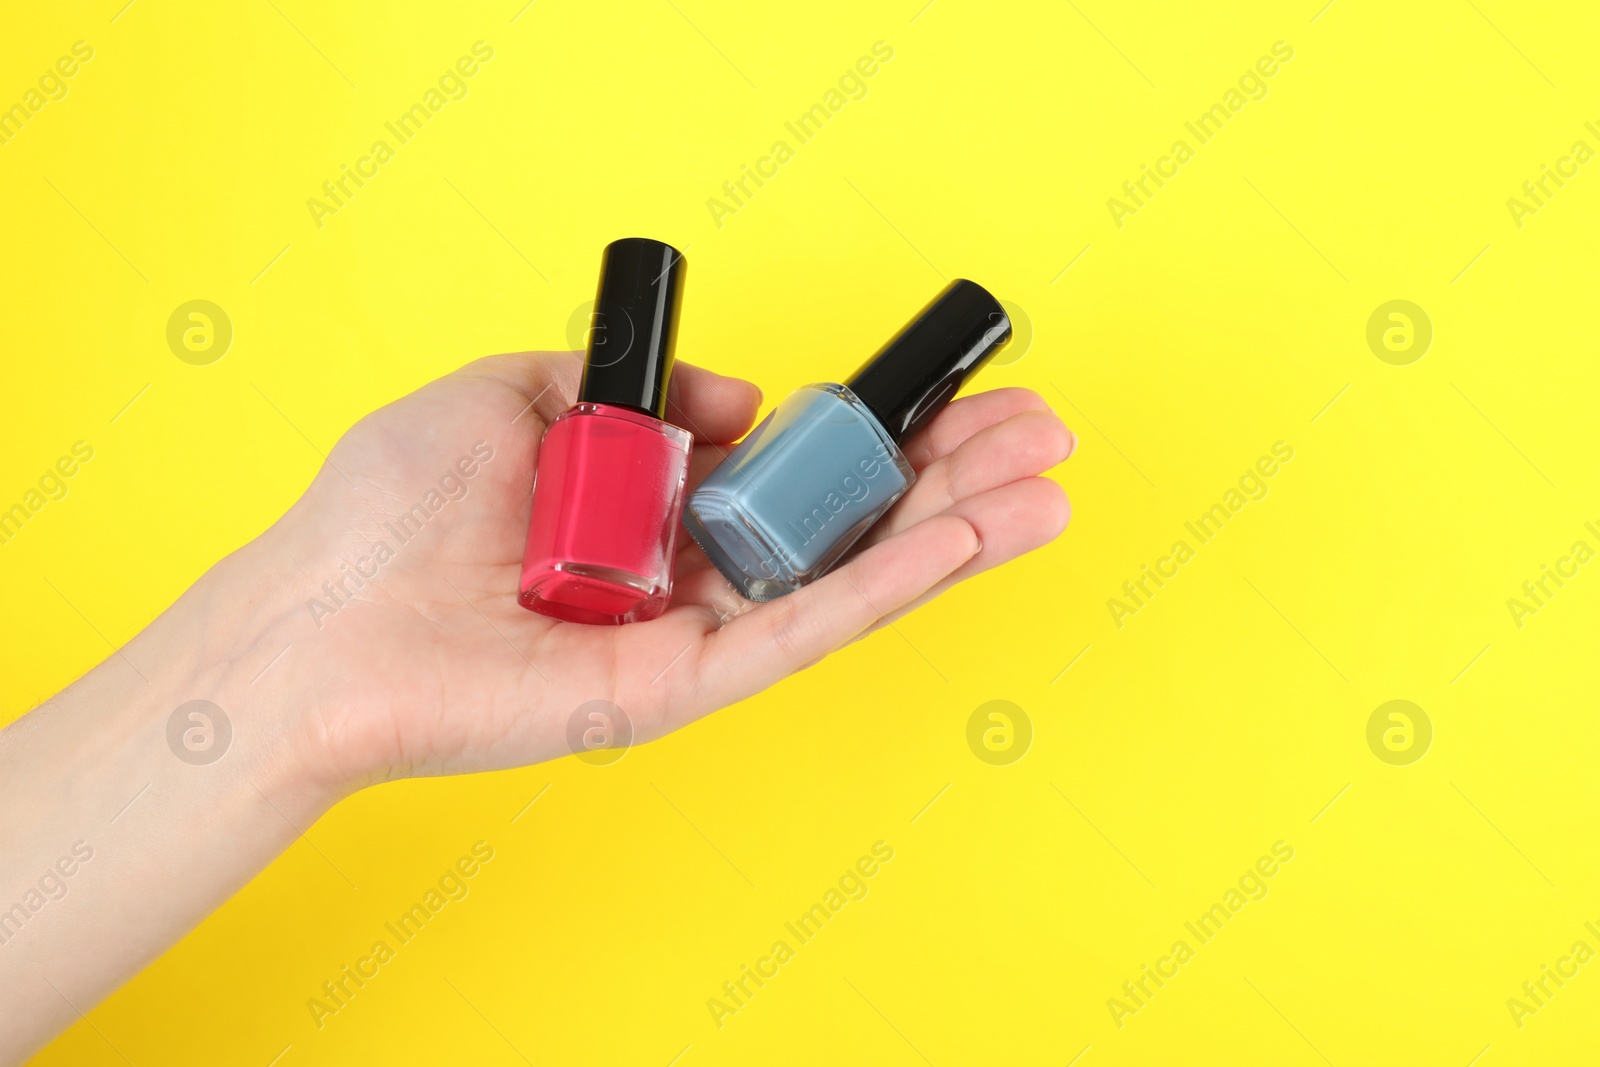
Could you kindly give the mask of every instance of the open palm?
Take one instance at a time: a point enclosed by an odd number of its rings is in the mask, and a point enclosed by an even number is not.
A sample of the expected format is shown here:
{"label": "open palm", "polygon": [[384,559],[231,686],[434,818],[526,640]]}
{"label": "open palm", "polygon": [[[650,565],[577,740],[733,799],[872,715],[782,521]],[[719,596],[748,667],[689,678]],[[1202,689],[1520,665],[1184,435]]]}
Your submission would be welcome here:
{"label": "open palm", "polygon": [[[671,606],[656,620],[617,627],[562,623],[522,609],[516,598],[537,450],[547,424],[574,401],[581,368],[576,353],[523,353],[482,359],[365,417],[342,438],[307,492],[274,530],[275,571],[313,590],[295,677],[309,690],[301,725],[324,764],[314,770],[347,788],[394,776],[463,772],[528,764],[568,753],[568,722],[582,705],[604,700],[625,712],[635,741],[651,739],[765,688],[964,579],[1049,542],[1065,528],[1069,509],[1058,485],[1037,476],[1070,455],[1074,438],[1034,392],[1013,388],[978,394],[953,402],[905,448],[918,480],[843,565],[805,589],[764,605],[742,600],[686,535],[681,537]],[[753,422],[761,396],[751,384],[679,363],[671,381],[668,418],[696,434],[689,481],[691,490]]]}

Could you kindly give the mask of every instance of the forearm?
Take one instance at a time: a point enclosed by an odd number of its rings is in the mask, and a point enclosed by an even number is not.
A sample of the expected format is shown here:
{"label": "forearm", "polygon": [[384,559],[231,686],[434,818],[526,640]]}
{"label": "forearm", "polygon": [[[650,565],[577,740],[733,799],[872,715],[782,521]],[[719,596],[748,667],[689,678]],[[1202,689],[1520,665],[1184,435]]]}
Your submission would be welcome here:
{"label": "forearm", "polygon": [[[286,623],[267,590],[252,590],[248,563],[236,557],[225,560],[131,642],[55,698],[0,733],[0,991],[0,1064],[20,1061],[154,959],[269,863],[326,809],[335,796],[304,771],[282,715],[284,702],[296,700],[287,677],[252,679],[280,649],[271,644]],[[224,710],[193,719],[187,710],[169,738],[175,709],[200,699]]]}

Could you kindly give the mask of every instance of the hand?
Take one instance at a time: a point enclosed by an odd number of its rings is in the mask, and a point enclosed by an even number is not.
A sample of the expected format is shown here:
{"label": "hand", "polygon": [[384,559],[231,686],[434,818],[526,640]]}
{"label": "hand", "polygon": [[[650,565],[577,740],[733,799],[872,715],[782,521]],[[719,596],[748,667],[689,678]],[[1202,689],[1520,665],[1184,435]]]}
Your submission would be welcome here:
{"label": "hand", "polygon": [[[978,394],[951,403],[905,450],[919,478],[846,564],[797,593],[760,606],[741,599],[687,536],[681,535],[672,605],[658,620],[616,627],[567,624],[524,610],[516,599],[536,455],[547,424],[573,402],[581,369],[575,353],[501,355],[478,361],[362,419],[340,440],[306,494],[250,555],[248,566],[294,596],[286,605],[290,649],[274,667],[295,679],[289,724],[302,763],[335,794],[384,778],[517,766],[565,755],[569,715],[588,700],[608,700],[629,715],[638,741],[653,738],[764,689],[963,580],[1049,542],[1064,529],[1069,507],[1057,484],[1037,476],[1069,456],[1075,439],[1035,393],[1013,388]],[[680,363],[672,375],[668,419],[695,432],[691,490],[751,425],[761,399],[754,385]],[[398,539],[399,519],[432,489],[437,510],[407,542]],[[462,456],[477,461],[469,479],[456,468]],[[379,564],[381,541],[393,555]]]}
{"label": "hand", "polygon": [[[804,589],[766,605],[743,602],[687,537],[677,560],[673,603],[659,619],[615,628],[561,623],[522,609],[516,599],[536,455],[547,423],[572,403],[580,372],[575,354],[518,354],[481,360],[366,417],[342,438],[302,498],[267,532],[220,563],[127,645],[45,705],[0,732],[0,810],[55,800],[38,818],[0,821],[0,871],[51,871],[67,847],[88,859],[72,877],[71,892],[0,929],[0,1015],[19,1024],[0,1028],[0,1063],[16,1062],[182,936],[290,844],[339,797],[375,780],[522,765],[566,754],[566,722],[580,705],[599,698],[621,706],[644,741],[761,690],[963,579],[1050,541],[1067,523],[1067,503],[1056,484],[1036,476],[1070,454],[1074,439],[1034,393],[1008,388],[955,401],[906,450],[920,477],[848,562]],[[672,378],[668,417],[697,434],[690,475],[696,483],[752,423],[760,396],[751,384],[680,364]],[[193,700],[212,701],[232,733],[198,756],[174,739]]]}

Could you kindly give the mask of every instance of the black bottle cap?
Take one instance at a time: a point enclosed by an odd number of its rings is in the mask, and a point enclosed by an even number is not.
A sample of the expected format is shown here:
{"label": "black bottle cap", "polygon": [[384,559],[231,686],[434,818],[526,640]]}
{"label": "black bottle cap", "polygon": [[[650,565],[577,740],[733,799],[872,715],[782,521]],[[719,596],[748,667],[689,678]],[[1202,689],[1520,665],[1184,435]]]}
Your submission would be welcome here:
{"label": "black bottle cap", "polygon": [[686,266],[683,254],[665,243],[645,238],[626,238],[610,243],[605,249],[577,401],[631,407],[664,419]]}
{"label": "black bottle cap", "polygon": [[844,383],[867,406],[897,443],[902,443],[922,427],[958,392],[965,380],[1012,336],[1012,324],[998,300],[978,284],[959,278],[945,288]]}

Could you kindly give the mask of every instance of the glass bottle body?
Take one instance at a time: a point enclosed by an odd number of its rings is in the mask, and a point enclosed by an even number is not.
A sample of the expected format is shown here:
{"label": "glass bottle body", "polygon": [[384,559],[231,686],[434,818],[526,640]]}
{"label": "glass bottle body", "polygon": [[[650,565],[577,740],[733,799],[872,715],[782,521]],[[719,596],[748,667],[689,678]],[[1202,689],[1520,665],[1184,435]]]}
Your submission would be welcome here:
{"label": "glass bottle body", "polygon": [[569,622],[612,624],[649,620],[661,614],[670,599],[677,532],[684,501],[691,435],[686,431],[633,408],[580,402],[552,421],[540,448],[518,601],[527,608]]}
{"label": "glass bottle body", "polygon": [[912,484],[915,474],[891,436],[860,400],[845,386],[826,382],[797,389],[757,426],[690,496],[682,521],[712,562],[747,599],[765,601],[790,593],[827,572]]}

